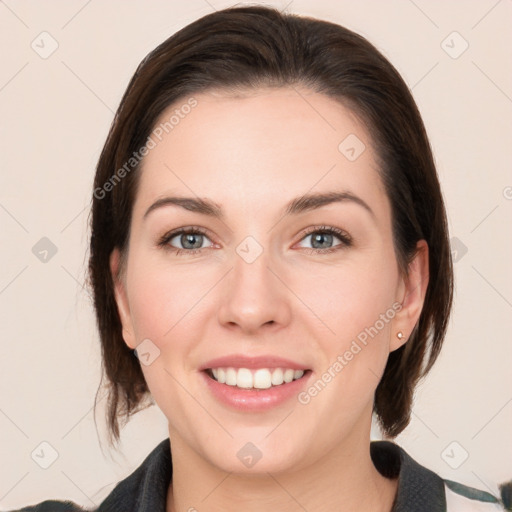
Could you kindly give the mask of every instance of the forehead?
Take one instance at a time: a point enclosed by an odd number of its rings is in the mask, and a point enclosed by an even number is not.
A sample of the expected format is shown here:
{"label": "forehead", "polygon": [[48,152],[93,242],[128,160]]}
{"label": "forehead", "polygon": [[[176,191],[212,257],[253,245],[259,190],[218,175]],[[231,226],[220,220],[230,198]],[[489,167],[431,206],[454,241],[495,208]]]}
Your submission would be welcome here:
{"label": "forehead", "polygon": [[288,198],[307,193],[346,189],[385,205],[386,200],[369,134],[363,124],[352,111],[337,101],[308,89],[288,88],[254,90],[236,95],[220,91],[211,91],[180,100],[166,109],[156,122],[151,136],[155,144],[143,161],[136,203],[136,208],[140,208],[162,195],[170,192],[211,198],[222,204],[246,207],[257,204],[261,208],[286,202]]}

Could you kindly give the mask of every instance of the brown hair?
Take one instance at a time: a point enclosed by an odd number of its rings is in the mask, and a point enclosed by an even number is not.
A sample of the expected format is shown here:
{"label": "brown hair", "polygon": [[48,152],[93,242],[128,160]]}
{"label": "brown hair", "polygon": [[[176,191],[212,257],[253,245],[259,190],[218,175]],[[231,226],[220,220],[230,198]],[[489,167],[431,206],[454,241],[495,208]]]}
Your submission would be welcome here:
{"label": "brown hair", "polygon": [[394,245],[400,269],[405,275],[419,240],[425,239],[429,247],[429,281],[422,313],[407,343],[390,354],[384,373],[375,393],[374,410],[384,431],[390,438],[398,435],[409,423],[414,389],[419,380],[428,373],[437,358],[446,332],[453,296],[453,272],[444,204],[430,146],[420,114],[406,85],[396,70],[379,51],[364,38],[338,25],[324,21],[287,14],[265,7],[240,7],[222,10],[206,16],[187,26],[162,43],[140,63],[121,101],[97,165],[92,206],[89,270],[102,349],[104,375],[108,386],[108,423],[113,439],[119,439],[119,418],[125,419],[148,403],[149,393],[139,362],[123,340],[109,264],[110,255],[116,246],[125,254],[130,229],[131,215],[139,176],[137,159],[131,160],[145,144],[160,114],[179,99],[210,89],[241,89],[301,85],[335,99],[349,107],[367,126],[378,154],[382,179],[391,203]]}

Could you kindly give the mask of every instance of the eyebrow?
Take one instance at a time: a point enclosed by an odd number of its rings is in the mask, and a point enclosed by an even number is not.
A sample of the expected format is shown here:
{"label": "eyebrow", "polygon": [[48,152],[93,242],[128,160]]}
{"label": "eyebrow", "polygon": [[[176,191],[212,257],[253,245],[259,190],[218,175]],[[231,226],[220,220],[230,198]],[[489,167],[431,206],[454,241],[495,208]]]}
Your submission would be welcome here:
{"label": "eyebrow", "polygon": [[[354,203],[362,207],[366,210],[375,218],[375,214],[368,204],[361,198],[348,191],[335,192],[308,194],[298,197],[290,201],[286,206],[285,211],[285,215],[296,215],[319,208],[333,203],[350,202]],[[159,199],[152,204],[146,211],[143,217],[145,219],[153,211],[160,208],[172,205],[178,206],[192,212],[198,213],[222,220],[225,218],[223,211],[220,205],[208,199],[196,197],[167,196]]]}

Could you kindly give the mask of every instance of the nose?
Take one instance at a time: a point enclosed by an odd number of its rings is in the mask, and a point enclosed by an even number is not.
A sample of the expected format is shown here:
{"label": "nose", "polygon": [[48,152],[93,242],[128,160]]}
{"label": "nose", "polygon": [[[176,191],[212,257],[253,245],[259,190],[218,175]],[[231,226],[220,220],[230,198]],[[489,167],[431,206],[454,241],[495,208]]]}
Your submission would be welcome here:
{"label": "nose", "polygon": [[277,329],[284,327],[290,322],[291,315],[290,292],[283,283],[287,280],[280,276],[277,266],[272,264],[267,254],[263,252],[255,261],[249,263],[237,254],[234,255],[233,267],[224,280],[221,292],[221,299],[218,314],[219,323],[224,327],[246,334],[255,334],[262,330]]}

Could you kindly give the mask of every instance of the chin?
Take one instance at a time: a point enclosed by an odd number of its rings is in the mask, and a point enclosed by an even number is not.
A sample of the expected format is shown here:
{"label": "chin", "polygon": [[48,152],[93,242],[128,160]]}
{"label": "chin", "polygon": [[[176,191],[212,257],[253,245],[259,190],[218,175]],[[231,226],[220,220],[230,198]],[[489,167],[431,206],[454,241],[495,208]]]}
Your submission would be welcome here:
{"label": "chin", "polygon": [[[239,474],[251,475],[286,472],[298,467],[300,456],[297,446],[304,446],[304,442],[298,440],[295,444],[291,439],[283,440],[279,445],[264,438],[266,434],[252,437],[248,436],[238,437],[225,443],[219,443],[213,453],[211,449],[207,449],[205,454],[212,464],[224,471]],[[248,440],[252,438],[254,441]]]}

